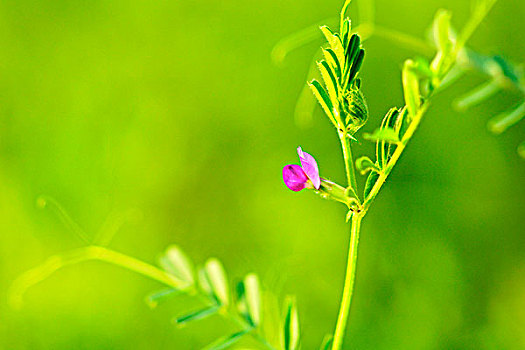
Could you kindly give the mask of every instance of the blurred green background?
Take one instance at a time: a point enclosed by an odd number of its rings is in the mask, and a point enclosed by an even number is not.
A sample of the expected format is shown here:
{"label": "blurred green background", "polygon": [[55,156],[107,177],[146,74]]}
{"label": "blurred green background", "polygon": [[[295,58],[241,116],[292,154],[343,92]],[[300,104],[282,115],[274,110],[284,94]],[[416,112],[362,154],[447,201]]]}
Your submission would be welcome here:
{"label": "blurred green background", "polygon": [[[178,243],[200,264],[212,255],[222,259],[232,279],[255,270],[266,287],[277,295],[296,294],[300,313],[303,349],[315,349],[335,323],[342,286],[348,236],[344,208],[303,191],[299,195],[286,189],[280,177],[283,165],[298,162],[295,150],[299,145],[316,157],[323,175],[343,184],[345,177],[337,137],[318,108],[311,126],[303,129],[294,124],[294,108],[320,39],[291,53],[282,68],[274,65],[269,57],[273,46],[284,36],[337,15],[343,1],[58,1],[5,0],[0,3],[0,349],[197,349],[235,328],[216,316],[178,329],[170,318],[199,305],[190,298],[177,298],[151,311],[142,298],[160,285],[117,267],[91,262],[67,267],[28,291],[24,308],[16,312],[7,305],[7,289],[17,276],[53,255],[83,245],[51,210],[38,210],[34,202],[41,193],[54,197],[92,238],[107,221],[132,211],[132,220],[123,225],[110,247],[152,263],[169,243]],[[480,74],[472,74],[436,98],[423,124],[365,220],[362,233],[356,291],[346,342],[346,349],[525,349],[525,294],[524,163],[515,152],[524,136],[523,124],[498,137],[488,134],[486,120],[517,101],[509,92],[464,114],[451,109],[451,100],[484,80]],[[365,42],[367,52],[362,75],[372,117],[364,131],[372,131],[390,106],[401,104],[400,67],[405,58],[416,54],[378,37]],[[500,53],[517,62],[525,61],[525,1],[500,0],[475,34],[469,46],[485,53]],[[450,8],[457,28],[467,19],[471,4],[465,0],[376,0],[377,22],[422,38],[438,7]],[[370,154],[373,145],[363,140],[354,153]],[[349,14],[357,20],[355,4]],[[244,347],[257,346],[246,339]]]}

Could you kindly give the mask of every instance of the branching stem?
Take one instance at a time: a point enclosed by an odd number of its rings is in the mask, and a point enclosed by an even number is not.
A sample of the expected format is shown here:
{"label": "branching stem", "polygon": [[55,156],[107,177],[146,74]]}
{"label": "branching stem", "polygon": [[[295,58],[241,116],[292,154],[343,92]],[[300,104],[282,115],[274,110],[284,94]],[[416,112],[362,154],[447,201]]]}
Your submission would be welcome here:
{"label": "branching stem", "polygon": [[[22,304],[24,295],[27,290],[34,285],[44,280],[61,268],[87,261],[101,261],[118,266],[141,275],[165,285],[171,288],[178,289],[190,294],[195,294],[195,288],[187,286],[185,282],[179,280],[174,276],[160,269],[155,266],[129,256],[104,247],[93,245],[73,250],[62,254],[53,256],[41,265],[21,275],[13,284],[10,291],[10,304],[15,308],[20,308]],[[221,313],[224,317],[230,320],[246,331],[269,350],[275,350],[275,348],[250,325],[236,314],[225,309]],[[201,292],[195,295],[205,299]]]}

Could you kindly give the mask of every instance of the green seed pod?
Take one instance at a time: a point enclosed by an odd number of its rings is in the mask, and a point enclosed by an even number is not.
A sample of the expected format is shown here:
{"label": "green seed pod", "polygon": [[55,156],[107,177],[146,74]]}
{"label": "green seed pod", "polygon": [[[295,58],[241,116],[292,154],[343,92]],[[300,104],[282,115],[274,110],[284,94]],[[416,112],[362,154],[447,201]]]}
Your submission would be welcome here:
{"label": "green seed pod", "polygon": [[365,124],[368,118],[369,113],[367,104],[364,96],[359,89],[351,89],[344,96],[342,105],[345,118],[345,123],[347,131],[352,135],[360,128]]}

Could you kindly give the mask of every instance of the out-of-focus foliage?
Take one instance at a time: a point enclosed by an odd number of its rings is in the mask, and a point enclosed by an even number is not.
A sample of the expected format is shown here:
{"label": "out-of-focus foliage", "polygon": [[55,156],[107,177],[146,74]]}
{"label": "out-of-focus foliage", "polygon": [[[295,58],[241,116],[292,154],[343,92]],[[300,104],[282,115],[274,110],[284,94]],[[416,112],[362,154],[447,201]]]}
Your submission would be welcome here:
{"label": "out-of-focus foliage", "polygon": [[[146,261],[155,261],[168,244],[177,243],[201,266],[212,255],[223,261],[232,282],[256,270],[261,284],[276,294],[266,298],[277,304],[285,294],[295,294],[300,316],[303,349],[313,348],[333,329],[341,290],[347,238],[343,209],[308,194],[291,194],[281,182],[280,172],[299,144],[315,152],[322,173],[340,182],[344,180],[337,139],[320,111],[308,130],[297,129],[293,117],[295,102],[305,82],[305,73],[319,42],[300,49],[287,58],[285,69],[274,68],[269,57],[273,45],[286,35],[338,13],[340,1],[267,1],[254,4],[244,1],[104,1],[82,2],[17,0],[0,3],[0,287],[0,349],[169,349],[195,349],[237,329],[218,315],[179,328],[170,322],[178,314],[204,306],[196,299],[184,296],[169,299],[152,311],[143,300],[158,284],[111,266],[90,262],[66,268],[27,292],[25,307],[16,312],[7,306],[7,288],[18,275],[53,254],[84,245],[74,233],[75,225],[64,225],[51,210],[39,210],[34,202],[42,193],[56,198],[92,240],[120,226],[111,246]],[[513,151],[523,138],[523,123],[509,129],[504,137],[491,137],[484,125],[490,117],[506,109],[514,96],[505,93],[466,113],[456,113],[449,102],[478,84],[466,78],[439,95],[363,225],[355,300],[346,343],[351,348],[390,349],[522,349],[525,345],[525,307],[524,164]],[[400,65],[415,52],[395,46],[385,39],[372,37],[364,44],[368,55],[361,72],[370,112],[369,123],[363,130],[371,134],[391,105],[402,104]],[[522,63],[525,3],[501,0],[469,42],[471,47],[487,54],[499,54]],[[377,23],[417,36],[424,32],[439,7],[453,12],[453,23],[463,24],[469,12],[469,1],[376,1]],[[363,141],[361,154],[373,154],[373,144]],[[237,343],[244,347],[257,347],[248,337]],[[470,73],[481,84],[485,77]]]}

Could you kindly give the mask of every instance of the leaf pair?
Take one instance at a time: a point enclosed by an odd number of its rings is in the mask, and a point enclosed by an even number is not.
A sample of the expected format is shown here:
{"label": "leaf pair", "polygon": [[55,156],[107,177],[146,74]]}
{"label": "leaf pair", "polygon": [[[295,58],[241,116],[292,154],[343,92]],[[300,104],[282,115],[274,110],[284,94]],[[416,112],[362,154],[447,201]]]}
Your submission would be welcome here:
{"label": "leaf pair", "polygon": [[230,298],[228,281],[222,264],[218,259],[212,258],[207,261],[203,267],[199,269],[196,277],[194,265],[184,252],[177,245],[171,245],[160,258],[159,262],[162,268],[176,279],[182,287],[179,289],[169,289],[154,293],[145,298],[149,305],[153,307],[157,305],[159,301],[183,291],[194,288],[196,280],[203,293],[211,300],[213,304],[204,308],[176,318],[175,323],[182,324],[207,317],[217,312],[221,307],[229,305]]}
{"label": "leaf pair", "polygon": [[[177,245],[171,245],[159,259],[160,265],[182,285],[184,289],[167,289],[151,294],[146,300],[150,306],[154,307],[161,301],[172,295],[176,295],[185,290],[195,286],[196,281],[203,294],[209,298],[211,304],[203,308],[175,318],[174,322],[179,325],[183,325],[189,322],[206,318],[217,313],[222,308],[230,306],[230,291],[227,276],[222,264],[217,258],[211,258],[207,260],[203,267],[199,268],[196,274],[193,263]],[[250,272],[241,282],[237,283],[236,294],[236,313],[246,321],[246,328],[227,336],[220,338],[206,348],[215,350],[227,348],[260,325],[262,316],[262,304],[260,284],[256,274]]]}

